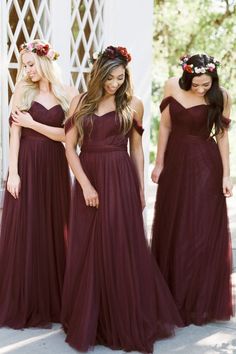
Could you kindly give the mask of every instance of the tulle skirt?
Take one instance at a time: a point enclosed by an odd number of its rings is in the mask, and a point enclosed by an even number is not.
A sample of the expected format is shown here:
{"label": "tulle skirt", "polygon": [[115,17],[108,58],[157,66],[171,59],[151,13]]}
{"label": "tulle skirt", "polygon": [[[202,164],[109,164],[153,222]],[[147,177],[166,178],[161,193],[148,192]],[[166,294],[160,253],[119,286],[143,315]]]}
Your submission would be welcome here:
{"label": "tulle skirt", "polygon": [[232,266],[231,246],[225,198],[222,192],[222,164],[218,146],[212,138],[207,140],[196,136],[187,136],[172,134],[168,143],[163,171],[160,177],[155,207],[155,214],[152,232],[152,250],[162,273],[168,284],[182,318],[186,325],[193,323],[199,325],[216,320],[229,320],[233,313],[231,285],[230,279]]}
{"label": "tulle skirt", "polygon": [[67,236],[67,227],[70,198],[70,178],[63,145],[43,137],[27,137],[21,139],[19,155],[19,173],[21,180],[20,196],[16,201],[6,190],[3,209],[0,243],[0,325],[15,328],[20,328],[32,326],[49,326],[51,322],[60,322],[61,300],[65,263],[65,255]]}
{"label": "tulle skirt", "polygon": [[173,335],[175,326],[182,324],[169,291],[158,268],[145,239],[138,181],[135,169],[126,151],[105,152],[105,146],[102,153],[82,153],[80,156],[83,169],[99,195],[99,209],[86,206],[82,190],[77,181],[74,186],[70,222],[69,252],[63,294],[62,323],[67,334],[66,341],[80,351],[85,351],[97,344],[108,346],[113,349],[122,349],[128,351],[136,350],[147,353],[151,353],[156,339]]}

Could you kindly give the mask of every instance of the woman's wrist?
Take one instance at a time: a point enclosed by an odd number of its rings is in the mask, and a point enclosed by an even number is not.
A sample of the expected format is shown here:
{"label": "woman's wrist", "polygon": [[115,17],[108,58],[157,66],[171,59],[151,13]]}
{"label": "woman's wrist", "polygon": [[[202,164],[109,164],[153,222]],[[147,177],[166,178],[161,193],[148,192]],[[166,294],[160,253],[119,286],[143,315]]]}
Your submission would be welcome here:
{"label": "woman's wrist", "polygon": [[157,157],[155,161],[155,166],[159,167],[163,167],[164,165],[164,160],[161,158]]}
{"label": "woman's wrist", "polygon": [[88,178],[84,176],[84,177],[79,180],[79,183],[82,189],[83,190],[89,187],[90,185],[91,187],[91,184]]}
{"label": "woman's wrist", "polygon": [[164,164],[159,162],[156,162],[155,165],[155,167],[159,168],[163,168],[164,166]]}
{"label": "woman's wrist", "polygon": [[14,178],[18,178],[19,176],[19,174],[17,173],[11,174],[13,173],[9,173],[8,178],[8,179],[11,178],[9,179]]}
{"label": "woman's wrist", "polygon": [[13,169],[9,168],[9,176],[14,176],[18,175],[18,170],[14,168]]}
{"label": "woman's wrist", "polygon": [[32,119],[30,122],[29,127],[31,129],[36,130],[39,125],[41,124],[36,121]]}

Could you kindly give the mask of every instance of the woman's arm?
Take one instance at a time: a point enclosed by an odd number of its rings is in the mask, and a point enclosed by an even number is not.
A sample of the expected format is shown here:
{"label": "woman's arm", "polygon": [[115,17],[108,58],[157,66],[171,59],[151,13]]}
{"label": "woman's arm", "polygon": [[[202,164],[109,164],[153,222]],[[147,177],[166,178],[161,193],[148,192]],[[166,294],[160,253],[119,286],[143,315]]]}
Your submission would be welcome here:
{"label": "woman's arm", "polygon": [[[54,127],[49,126],[38,122],[34,121],[31,115],[27,112],[21,112],[19,109],[15,108],[12,113],[12,116],[14,120],[14,124],[17,126],[33,129],[35,131],[51,139],[56,141],[60,141],[64,142],[65,141],[65,137],[64,128]],[[74,88],[70,87],[66,87],[66,94],[71,102],[73,98],[78,95],[78,91]]]}
{"label": "woman's arm", "polygon": [[83,191],[85,202],[87,206],[92,206],[98,208],[99,204],[99,200],[97,191],[94,188],[91,184],[82,167],[79,156],[77,154],[76,150],[78,138],[78,134],[76,126],[74,126],[67,132],[65,142],[66,142],[65,147],[66,145],[66,156],[69,164],[73,172]]}
{"label": "woman's arm", "polygon": [[[139,181],[140,189],[140,194],[142,206],[143,210],[145,206],[144,189],[144,156],[142,144],[142,138],[140,134],[133,128],[131,132],[130,139],[130,155],[132,160],[133,160],[137,173]],[[139,98],[133,97],[131,104],[131,107],[134,109],[135,113],[135,119],[138,125],[142,127],[143,110],[144,112],[143,105],[143,104]]]}
{"label": "woman's arm", "polygon": [[31,129],[55,141],[65,141],[65,137],[64,128],[54,127],[49,126],[38,122],[34,120],[33,119],[31,115],[27,112],[22,112],[17,108],[16,108],[12,110],[12,116],[14,120],[13,125],[20,127],[30,128]]}
{"label": "woman's arm", "polygon": [[[167,144],[171,130],[171,122],[169,110],[169,106],[167,106],[162,113],[161,116],[159,131],[158,138],[157,150],[157,154],[154,168],[151,175],[152,180],[154,183],[158,183],[159,177],[163,169],[164,165],[164,158],[167,145]],[[171,89],[172,83],[171,85],[170,80],[168,80],[165,86],[164,91],[164,98],[170,96],[171,94]]]}
{"label": "woman's arm", "polygon": [[[66,133],[65,145],[66,151],[66,156],[69,164],[73,172],[83,191],[85,202],[87,206],[92,206],[98,208],[99,204],[99,198],[97,192],[91,184],[81,165],[80,159],[76,151],[78,139],[78,131],[75,125]],[[69,112],[69,116],[72,116],[80,100],[81,94],[72,100]]]}
{"label": "woman's arm", "polygon": [[[223,193],[226,197],[231,197],[232,195],[233,184],[230,178],[230,174],[229,155],[229,144],[228,133],[227,129],[225,129],[223,134],[218,134],[216,137],[217,142],[221,157],[223,168],[223,179],[222,183]],[[223,116],[227,118],[228,117],[230,117],[231,105],[231,101],[230,97],[226,91],[224,89],[223,93],[224,97],[224,107]]]}
{"label": "woman's arm", "polygon": [[[7,187],[8,193],[9,191],[16,200],[19,196],[20,188],[20,177],[18,173],[18,159],[20,143],[21,132],[21,128],[16,126],[13,125],[15,124],[11,124],[10,130],[9,151],[9,172],[7,182]],[[12,105],[13,109],[18,105],[20,101],[21,91],[21,84],[18,84],[12,97]]]}

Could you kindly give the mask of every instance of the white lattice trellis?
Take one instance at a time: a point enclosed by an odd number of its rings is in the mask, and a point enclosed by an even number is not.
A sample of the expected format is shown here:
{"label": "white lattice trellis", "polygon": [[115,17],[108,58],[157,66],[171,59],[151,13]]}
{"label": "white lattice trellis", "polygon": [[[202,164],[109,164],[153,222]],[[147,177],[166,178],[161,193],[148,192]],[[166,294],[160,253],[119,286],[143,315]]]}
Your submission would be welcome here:
{"label": "white lattice trellis", "polygon": [[71,84],[80,89],[81,90],[86,90],[86,76],[89,71],[88,60],[93,51],[98,51],[102,49],[104,41],[103,38],[103,30],[104,26],[103,21],[103,13],[105,0],[71,0],[71,37],[70,41],[71,45]]}
{"label": "white lattice trellis", "polygon": [[36,38],[44,39],[50,42],[56,43],[57,47],[61,54],[59,61],[62,65],[63,72],[68,74],[66,80],[70,78],[70,83],[81,90],[86,90],[86,77],[89,71],[88,60],[93,51],[101,50],[104,42],[104,23],[103,17],[105,0],[0,0],[1,20],[0,24],[1,68],[1,78],[0,103],[2,122],[1,126],[2,168],[0,175],[2,181],[6,176],[8,161],[8,106],[11,95],[14,90],[17,70],[17,62],[20,44],[30,41]]}
{"label": "white lattice trellis", "polygon": [[[8,45],[9,46],[7,58],[9,70],[8,80],[11,91],[15,90],[14,89],[14,82],[11,73],[12,69],[17,69],[17,58],[19,54],[19,44],[30,41],[35,38],[39,38],[44,39],[49,41],[51,36],[52,29],[50,23],[50,1],[46,0],[27,0],[23,1],[17,0],[9,0],[7,3],[7,13],[9,20],[7,27]],[[10,20],[15,17],[14,22]],[[15,21],[16,27],[14,24]]]}
{"label": "white lattice trellis", "polygon": [[14,90],[17,70],[17,60],[19,53],[19,47],[23,42],[27,42],[35,38],[50,40],[52,31],[52,27],[50,23],[51,12],[50,11],[50,0],[8,0],[6,1],[1,1],[1,61],[3,64],[4,69],[2,73],[1,84],[4,92],[1,95],[1,109],[2,125],[1,133],[2,155],[2,169],[1,176],[5,178],[7,169],[8,143],[8,106],[11,95]]}

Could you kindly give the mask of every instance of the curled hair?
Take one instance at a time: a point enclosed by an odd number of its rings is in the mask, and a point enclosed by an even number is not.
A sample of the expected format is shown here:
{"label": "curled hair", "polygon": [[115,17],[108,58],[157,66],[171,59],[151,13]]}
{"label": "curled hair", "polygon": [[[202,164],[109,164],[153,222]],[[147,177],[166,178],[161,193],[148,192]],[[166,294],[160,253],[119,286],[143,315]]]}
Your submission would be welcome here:
{"label": "curled hair", "polygon": [[[210,76],[212,79],[212,83],[210,89],[206,92],[205,96],[206,102],[209,106],[208,115],[208,128],[210,134],[214,126],[214,136],[224,132],[226,125],[222,119],[222,115],[224,108],[224,100],[223,93],[219,85],[219,79],[217,71],[217,66],[215,66],[215,69],[211,71],[207,70],[204,74]],[[211,56],[204,54],[195,54],[197,55],[190,56],[186,62],[187,65],[194,68],[206,68],[210,64],[215,63],[215,59]],[[182,76],[179,80],[179,84],[182,89],[187,91],[191,89],[193,77],[204,75],[200,72],[196,73],[195,71],[191,72],[184,70]]]}
{"label": "curled hair", "polygon": [[84,124],[85,120],[88,121],[92,130],[93,124],[92,114],[95,113],[104,95],[104,85],[108,77],[113,70],[120,66],[123,66],[125,70],[125,78],[123,83],[115,93],[115,103],[117,116],[119,117],[120,124],[123,134],[126,134],[130,129],[132,125],[132,110],[129,104],[131,100],[133,92],[129,70],[127,66],[127,60],[121,57],[110,58],[102,54],[94,63],[90,75],[87,92],[81,104],[79,111],[76,111],[74,117],[76,126],[78,130],[79,136],[78,142],[81,147],[84,137]]}

